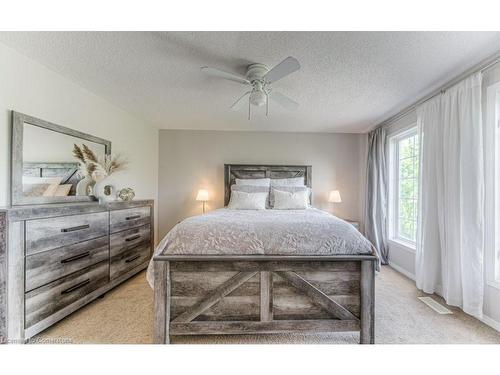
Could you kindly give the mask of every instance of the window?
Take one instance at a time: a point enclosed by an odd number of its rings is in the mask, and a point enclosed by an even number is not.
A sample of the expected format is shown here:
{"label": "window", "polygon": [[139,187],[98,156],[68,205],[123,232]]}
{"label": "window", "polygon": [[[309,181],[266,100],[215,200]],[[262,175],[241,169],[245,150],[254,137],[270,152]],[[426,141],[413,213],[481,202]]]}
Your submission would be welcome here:
{"label": "window", "polygon": [[390,162],[391,170],[389,176],[390,185],[389,189],[390,207],[389,211],[390,231],[390,238],[414,247],[416,242],[418,204],[419,168],[419,141],[416,127],[390,138]]}

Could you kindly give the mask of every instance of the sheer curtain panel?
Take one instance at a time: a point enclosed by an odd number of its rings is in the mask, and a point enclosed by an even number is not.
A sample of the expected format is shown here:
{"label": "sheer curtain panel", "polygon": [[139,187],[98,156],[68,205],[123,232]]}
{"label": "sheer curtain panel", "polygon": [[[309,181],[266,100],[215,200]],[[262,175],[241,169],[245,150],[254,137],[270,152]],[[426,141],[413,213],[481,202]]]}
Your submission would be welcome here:
{"label": "sheer curtain panel", "polygon": [[419,227],[417,237],[416,272],[417,287],[427,293],[437,292],[443,296],[448,304],[460,307],[467,313],[482,318],[483,294],[484,213],[484,177],[481,102],[481,74],[477,73],[417,108],[417,114],[421,140],[421,166]]}

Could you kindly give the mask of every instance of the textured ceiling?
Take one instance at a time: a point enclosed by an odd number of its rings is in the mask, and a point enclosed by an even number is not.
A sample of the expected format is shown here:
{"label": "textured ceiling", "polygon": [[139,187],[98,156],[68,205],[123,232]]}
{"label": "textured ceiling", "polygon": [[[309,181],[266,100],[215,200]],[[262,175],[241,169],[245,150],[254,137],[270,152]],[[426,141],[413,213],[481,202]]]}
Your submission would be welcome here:
{"label": "textured ceiling", "polygon": [[[183,129],[363,132],[408,105],[457,74],[500,49],[500,32],[1,32],[1,41],[141,118],[160,128]],[[271,104],[270,115],[267,119],[261,109],[254,111],[251,122],[247,120],[245,108],[238,112],[232,112],[227,109],[245,90],[244,86],[237,83],[205,76],[199,68],[206,65],[243,74],[248,64],[258,62],[273,66],[289,55],[296,57],[302,65],[301,70],[274,84],[274,88],[286,94],[300,103],[299,109],[291,112]]]}

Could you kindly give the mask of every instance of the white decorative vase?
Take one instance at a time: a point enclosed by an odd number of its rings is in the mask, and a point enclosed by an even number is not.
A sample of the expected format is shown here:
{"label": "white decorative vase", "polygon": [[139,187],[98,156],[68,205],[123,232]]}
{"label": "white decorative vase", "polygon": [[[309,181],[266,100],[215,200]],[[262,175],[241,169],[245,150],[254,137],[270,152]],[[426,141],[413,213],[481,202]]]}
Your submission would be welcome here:
{"label": "white decorative vase", "polygon": [[113,179],[109,176],[108,176],[96,182],[93,188],[93,194],[99,201],[99,203],[108,202],[116,200],[116,192],[115,183]]}
{"label": "white decorative vase", "polygon": [[76,188],[76,195],[79,196],[85,196],[92,195],[92,190],[93,186],[95,183],[93,179],[89,176],[87,175],[81,180],[77,183]]}

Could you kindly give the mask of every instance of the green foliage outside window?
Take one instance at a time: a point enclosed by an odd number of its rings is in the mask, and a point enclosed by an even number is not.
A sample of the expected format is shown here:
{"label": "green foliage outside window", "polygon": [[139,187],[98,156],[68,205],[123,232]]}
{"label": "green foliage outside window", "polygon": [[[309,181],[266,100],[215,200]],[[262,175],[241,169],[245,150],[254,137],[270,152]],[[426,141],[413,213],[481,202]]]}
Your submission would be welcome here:
{"label": "green foliage outside window", "polygon": [[418,135],[414,135],[398,141],[398,154],[399,158],[398,163],[399,168],[398,205],[398,224],[397,229],[399,237],[413,242],[416,240],[418,185],[419,163],[418,151],[419,153]]}

